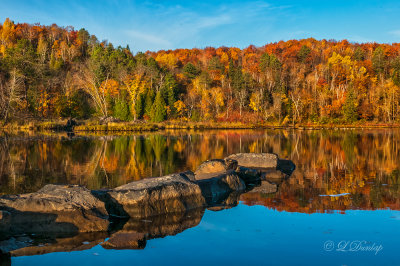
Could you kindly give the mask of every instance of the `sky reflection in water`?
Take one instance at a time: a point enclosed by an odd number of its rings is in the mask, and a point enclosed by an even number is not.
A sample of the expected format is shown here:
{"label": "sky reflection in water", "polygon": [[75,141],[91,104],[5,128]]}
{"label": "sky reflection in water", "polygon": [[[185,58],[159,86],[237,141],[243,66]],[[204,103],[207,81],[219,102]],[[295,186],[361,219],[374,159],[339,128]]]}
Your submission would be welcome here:
{"label": "sky reflection in water", "polygon": [[[174,236],[150,240],[144,250],[106,250],[100,246],[84,251],[53,253],[37,256],[18,257],[12,259],[14,265],[45,265],[57,262],[57,265],[78,265],[84,262],[87,265],[109,265],[128,262],[133,265],[150,265],[161,264],[166,265],[209,264],[213,265],[228,264],[234,265],[243,264],[296,265],[302,264],[320,265],[398,265],[397,247],[397,240],[400,236],[400,212],[388,210],[372,211],[347,211],[344,215],[339,213],[327,214],[316,213],[312,214],[281,212],[276,211],[260,206],[248,206],[241,204],[234,208],[217,212],[206,211],[199,225]],[[376,254],[372,251],[324,251],[324,243],[330,240],[337,244],[341,241],[350,241],[365,240],[373,244],[382,245],[383,249]]]}

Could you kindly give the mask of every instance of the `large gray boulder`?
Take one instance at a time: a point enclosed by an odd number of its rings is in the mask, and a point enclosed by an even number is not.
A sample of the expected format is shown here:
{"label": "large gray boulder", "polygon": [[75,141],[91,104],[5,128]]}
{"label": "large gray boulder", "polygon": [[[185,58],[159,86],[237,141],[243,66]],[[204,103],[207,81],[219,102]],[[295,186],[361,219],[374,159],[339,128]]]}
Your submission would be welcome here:
{"label": "large gray boulder", "polygon": [[107,211],[104,203],[92,194],[91,191],[84,187],[75,185],[47,185],[35,193],[16,195],[9,195],[0,197],[0,208],[3,212],[2,217],[5,211],[9,213],[8,218],[0,220],[0,232],[13,233],[71,233],[84,232],[103,231],[107,230],[109,224]]}
{"label": "large gray boulder", "polygon": [[183,212],[204,206],[205,202],[199,185],[193,183],[185,174],[174,174],[166,176],[146,179],[129,183],[106,192],[105,200],[107,203],[107,208],[110,214],[117,216],[126,216],[139,218],[174,212]]}
{"label": "large gray boulder", "polygon": [[233,154],[224,159],[226,160],[228,159],[232,160],[236,160],[239,166],[241,166],[249,168],[272,168],[276,169],[276,168],[278,164],[278,157],[276,154],[268,153],[236,153],[238,154]]}
{"label": "large gray boulder", "polygon": [[107,217],[107,212],[105,208],[105,204],[93,195],[91,191],[82,186],[76,185],[56,185],[50,184],[45,186],[37,192],[26,194],[4,196],[0,197],[0,209],[7,208],[18,211],[23,211],[47,213],[56,212],[80,210],[89,211],[95,211]]}

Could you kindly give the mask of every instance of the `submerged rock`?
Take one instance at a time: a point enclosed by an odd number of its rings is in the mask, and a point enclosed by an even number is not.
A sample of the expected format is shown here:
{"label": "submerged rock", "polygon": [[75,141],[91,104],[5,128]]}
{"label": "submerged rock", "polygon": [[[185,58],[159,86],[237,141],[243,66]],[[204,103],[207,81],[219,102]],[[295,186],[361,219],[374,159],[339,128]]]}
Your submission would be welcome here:
{"label": "submerged rock", "polygon": [[278,157],[276,154],[268,153],[236,153],[238,154],[233,154],[227,157],[225,160],[229,159],[237,161],[239,166],[241,166],[249,168],[276,168],[278,163]]}

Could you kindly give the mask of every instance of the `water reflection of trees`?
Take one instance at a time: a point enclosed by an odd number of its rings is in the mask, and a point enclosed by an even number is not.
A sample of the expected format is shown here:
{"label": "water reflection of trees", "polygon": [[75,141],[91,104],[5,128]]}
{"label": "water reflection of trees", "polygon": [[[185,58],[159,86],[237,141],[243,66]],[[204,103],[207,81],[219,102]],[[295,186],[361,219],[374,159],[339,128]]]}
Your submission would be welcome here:
{"label": "water reflection of trees", "polygon": [[[297,167],[291,178],[281,184],[279,191],[275,196],[267,196],[247,194],[241,197],[250,204],[257,202],[279,209],[309,211],[321,211],[327,209],[339,210],[351,208],[372,208],[395,207],[399,205],[399,151],[400,137],[399,130],[352,130],[288,131],[268,130],[262,131],[228,130],[226,131],[206,131],[202,132],[176,131],[117,136],[77,136],[70,138],[61,135],[45,136],[12,136],[2,135],[0,141],[0,192],[5,193],[18,193],[36,190],[48,183],[68,183],[81,184],[93,189],[116,186],[146,177],[163,175],[188,169],[193,170],[203,161],[213,158],[222,158],[229,154],[239,152],[273,152],[284,158],[293,160]],[[337,198],[319,197],[318,194],[337,194],[351,192],[351,196]]]}

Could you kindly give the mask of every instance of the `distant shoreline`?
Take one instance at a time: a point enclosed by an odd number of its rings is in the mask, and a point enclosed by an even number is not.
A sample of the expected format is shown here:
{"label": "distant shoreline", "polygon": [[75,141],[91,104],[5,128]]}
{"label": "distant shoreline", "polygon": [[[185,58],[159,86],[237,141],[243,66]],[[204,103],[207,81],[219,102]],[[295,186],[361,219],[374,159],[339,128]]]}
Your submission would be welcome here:
{"label": "distant shoreline", "polygon": [[7,131],[49,131],[72,132],[145,132],[165,130],[224,130],[247,129],[279,129],[288,130],[292,129],[301,130],[313,130],[336,129],[357,129],[400,128],[400,124],[369,123],[361,124],[309,124],[283,125],[262,123],[256,124],[247,124],[239,122],[194,122],[168,121],[160,123],[142,122],[144,121],[132,122],[110,122],[102,123],[98,121],[87,120],[77,121],[77,125],[72,127],[67,126],[67,120],[49,120],[47,121],[31,121],[26,123],[22,121],[8,123],[4,126],[0,126],[0,130]]}

